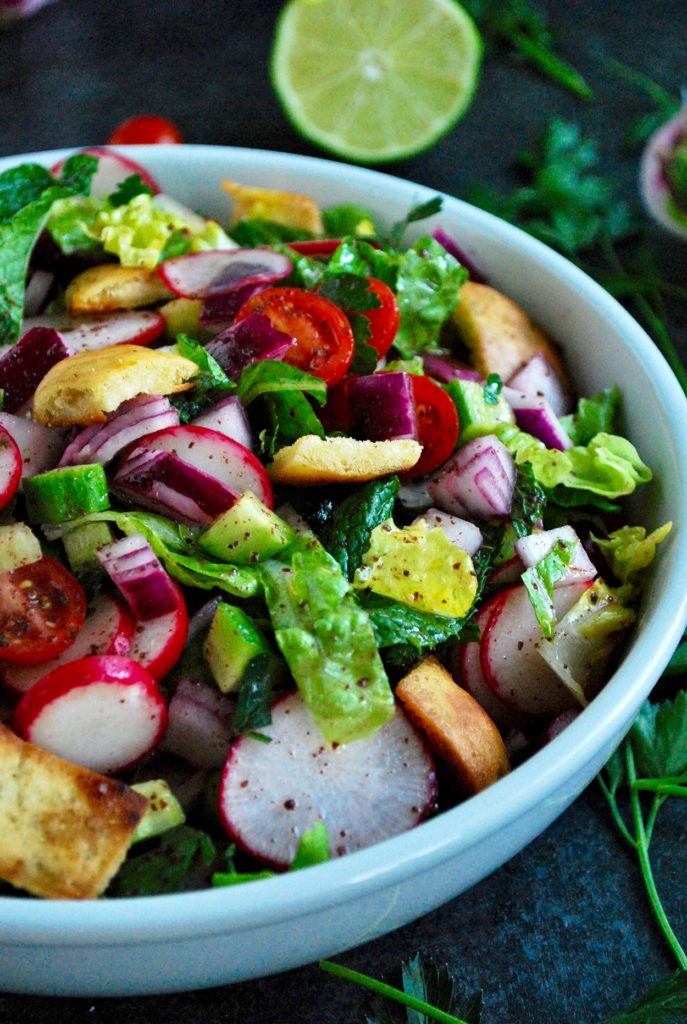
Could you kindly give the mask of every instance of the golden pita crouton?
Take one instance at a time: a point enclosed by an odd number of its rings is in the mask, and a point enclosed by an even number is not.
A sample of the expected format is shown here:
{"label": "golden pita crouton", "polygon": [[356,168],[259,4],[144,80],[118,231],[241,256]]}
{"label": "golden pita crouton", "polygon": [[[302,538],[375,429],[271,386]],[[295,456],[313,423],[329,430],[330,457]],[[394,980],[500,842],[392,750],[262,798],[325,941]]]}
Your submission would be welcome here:
{"label": "golden pita crouton", "polygon": [[72,280],[66,291],[66,303],[71,314],[89,314],[142,307],[172,298],[172,294],[161,279],[156,269],[148,269],[141,267],[125,267],[114,263],[91,267]]}
{"label": "golden pita crouton", "polygon": [[331,483],[358,483],[412,468],[420,457],[423,448],[417,441],[406,439],[374,442],[349,438],[330,438],[322,439],[315,435],[304,435],[293,444],[278,451],[267,469],[272,481],[283,484],[312,486]]}
{"label": "golden pita crouton", "polygon": [[495,724],[474,698],[466,691],[456,684],[451,675],[435,657],[427,657],[400,681],[395,691],[411,721],[426,734],[430,746],[453,770],[463,790],[470,794],[479,792],[509,772],[508,756],[501,736]]}
{"label": "golden pita crouton", "polygon": [[20,739],[6,727],[0,725],[0,878],[37,896],[54,899],[94,899],[104,891],[125,857],[135,830],[147,807],[147,799],[119,782],[75,765]]}
{"label": "golden pita crouton", "polygon": [[160,352],[137,345],[122,344],[76,354],[62,360],[50,369],[37,388],[33,402],[33,417],[40,424],[53,427],[77,425],[85,426],[105,421],[109,412],[113,412],[122,402],[139,394],[165,395],[187,390],[195,385],[193,380],[198,374],[198,367],[194,362],[174,354]]}
{"label": "golden pita crouton", "polygon": [[317,235],[323,235],[324,229],[320,209],[315,200],[309,196],[290,192],[257,187],[244,186],[234,181],[224,180],[221,187],[233,198],[232,226],[241,220],[248,219],[268,220],[294,229],[307,231]]}
{"label": "golden pita crouton", "polygon": [[505,382],[524,364],[539,351],[565,380],[566,375],[560,357],[546,336],[517,304],[501,293],[489,286],[468,281],[461,287],[459,299],[452,317],[462,339],[471,352],[477,369],[485,377],[492,373],[498,373]]}

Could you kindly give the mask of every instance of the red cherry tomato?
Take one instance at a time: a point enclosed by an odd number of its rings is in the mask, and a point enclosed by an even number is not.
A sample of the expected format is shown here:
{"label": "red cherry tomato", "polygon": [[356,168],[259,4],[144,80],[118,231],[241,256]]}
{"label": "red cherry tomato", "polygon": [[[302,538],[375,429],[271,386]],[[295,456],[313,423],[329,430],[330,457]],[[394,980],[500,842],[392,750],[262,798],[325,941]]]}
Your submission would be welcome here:
{"label": "red cherry tomato", "polygon": [[269,318],[274,327],[294,337],[298,343],[289,349],[283,360],[321,379],[330,387],[339,382],[343,378],[353,359],[355,344],[351,326],[345,314],[332,302],[314,293],[292,287],[277,287],[268,289],[255,295],[246,301],[237,314],[234,323],[239,322],[252,313],[263,313]]}
{"label": "red cherry tomato", "polygon": [[451,398],[442,388],[427,376],[412,376],[412,383],[418,427],[418,440],[423,446],[423,451],[418,463],[403,475],[407,478],[415,478],[424,476],[434,471],[448,459],[455,449],[458,438],[459,428],[458,414]]}
{"label": "red cherry tomato", "polygon": [[154,115],[143,115],[128,119],[117,126],[109,137],[107,143],[111,145],[166,144],[180,144],[183,140],[180,131],[170,120]]}
{"label": "red cherry tomato", "polygon": [[400,322],[400,314],[396,298],[392,290],[384,282],[372,277],[368,277],[369,286],[368,291],[373,292],[380,302],[379,306],[360,312],[369,321],[372,333],[367,342],[374,347],[381,359],[387,353],[395,338]]}
{"label": "red cherry tomato", "polygon": [[86,615],[86,602],[83,589],[73,575],[57,561],[48,556],[0,575],[0,660],[26,665],[42,664],[58,656],[72,644],[85,623]]}
{"label": "red cherry tomato", "polygon": [[334,253],[341,243],[339,239],[314,239],[310,240],[289,242],[289,248],[302,255],[307,255],[313,257],[329,257]]}

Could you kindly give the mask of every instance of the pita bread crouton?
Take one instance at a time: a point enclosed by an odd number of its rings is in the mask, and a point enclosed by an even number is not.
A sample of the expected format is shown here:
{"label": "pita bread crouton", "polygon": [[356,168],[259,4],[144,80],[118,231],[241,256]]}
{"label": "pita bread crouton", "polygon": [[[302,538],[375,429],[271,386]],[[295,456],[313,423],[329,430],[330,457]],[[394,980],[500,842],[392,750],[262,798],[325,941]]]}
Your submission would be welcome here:
{"label": "pita bread crouton", "polygon": [[114,263],[92,267],[75,277],[68,287],[65,296],[68,309],[73,314],[90,314],[142,307],[173,298],[172,294],[161,279],[156,269],[148,269],[141,267],[125,267]]}
{"label": "pita bread crouton", "polygon": [[257,219],[269,221],[297,230],[302,230],[321,236],[324,230],[320,209],[315,200],[309,196],[291,192],[257,187],[245,186],[230,180],[224,180],[221,187],[233,198],[232,226],[244,219]]}
{"label": "pita bread crouton", "polygon": [[278,451],[267,470],[272,480],[280,484],[313,486],[332,483],[358,483],[412,468],[420,457],[423,448],[417,441],[406,439],[374,442],[349,438],[330,438],[322,439],[315,435],[304,435],[293,444]]}
{"label": "pita bread crouton", "polygon": [[469,693],[456,684],[451,675],[435,657],[427,657],[400,681],[395,691],[411,721],[426,734],[430,746],[451,768],[465,793],[476,794],[509,772],[508,756],[499,731],[489,716]]}
{"label": "pita bread crouton", "polygon": [[451,317],[462,339],[471,352],[476,368],[485,377],[496,372],[505,383],[515,372],[538,352],[544,356],[565,382],[566,376],[560,356],[545,334],[534,324],[523,310],[511,299],[489,286],[468,281],[461,287],[459,301]]}
{"label": "pita bread crouton", "polygon": [[0,725],[0,878],[37,896],[54,899],[94,899],[104,891],[125,857],[135,830],[147,807],[147,799],[119,782],[75,765],[20,739],[6,727]]}
{"label": "pita bread crouton", "polygon": [[113,412],[122,402],[139,394],[165,395],[187,390],[193,386],[199,367],[192,361],[178,355],[149,349],[139,345],[122,344],[75,354],[54,365],[43,378],[34,395],[33,418],[43,426],[62,427],[74,425],[85,426],[105,421],[109,412]]}

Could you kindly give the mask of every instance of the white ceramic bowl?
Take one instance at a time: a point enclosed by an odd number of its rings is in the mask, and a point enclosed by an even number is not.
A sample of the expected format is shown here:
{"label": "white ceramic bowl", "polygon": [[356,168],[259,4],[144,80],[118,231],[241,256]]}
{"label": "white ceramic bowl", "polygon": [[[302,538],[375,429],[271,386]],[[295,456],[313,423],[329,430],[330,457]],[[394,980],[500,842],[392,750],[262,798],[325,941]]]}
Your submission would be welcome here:
{"label": "white ceramic bowl", "polygon": [[[655,482],[640,495],[642,521],[652,526],[671,518],[675,526],[659,557],[644,597],[639,623],[620,668],[590,707],[558,738],[491,789],[403,835],[347,857],[294,874],[227,889],[161,897],[79,903],[0,898],[0,989],[14,992],[100,996],[150,993],[205,987],[261,976],[310,962],[377,937],[433,909],[489,874],[539,834],[571,803],[607,759],[660,674],[681,635],[687,616],[685,509],[687,505],[687,401],[663,359],[645,333],[609,295],[567,261],[527,235],[481,211],[447,196],[438,220],[476,260],[492,282],[522,304],[562,345],[581,392],[589,393],[614,383],[623,389],[625,428],[655,473]],[[310,193],[324,205],[345,201],[367,204],[389,224],[403,216],[411,205],[434,194],[430,190],[383,174],[315,159],[264,151],[192,147],[136,147],[130,152],[157,176],[166,191],[212,216],[226,217],[229,205],[218,185],[222,178]],[[52,165],[63,152],[0,160],[0,171],[27,158]]]}

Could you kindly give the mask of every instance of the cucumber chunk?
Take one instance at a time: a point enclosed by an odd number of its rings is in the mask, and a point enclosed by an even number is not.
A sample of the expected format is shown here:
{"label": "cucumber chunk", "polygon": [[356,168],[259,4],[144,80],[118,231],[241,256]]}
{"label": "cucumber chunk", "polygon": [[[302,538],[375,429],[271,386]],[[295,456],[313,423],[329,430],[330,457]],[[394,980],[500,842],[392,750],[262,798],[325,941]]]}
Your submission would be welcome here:
{"label": "cucumber chunk", "polygon": [[257,655],[267,652],[268,648],[263,636],[247,614],[237,607],[222,602],[217,606],[204,647],[204,653],[213,676],[220,690],[224,693],[232,692],[238,689],[244,674],[249,664]]}
{"label": "cucumber chunk", "polygon": [[109,508],[108,485],[103,465],[96,463],[55,469],[26,479],[23,484],[28,516],[33,523],[58,524],[95,512],[103,511]]}

